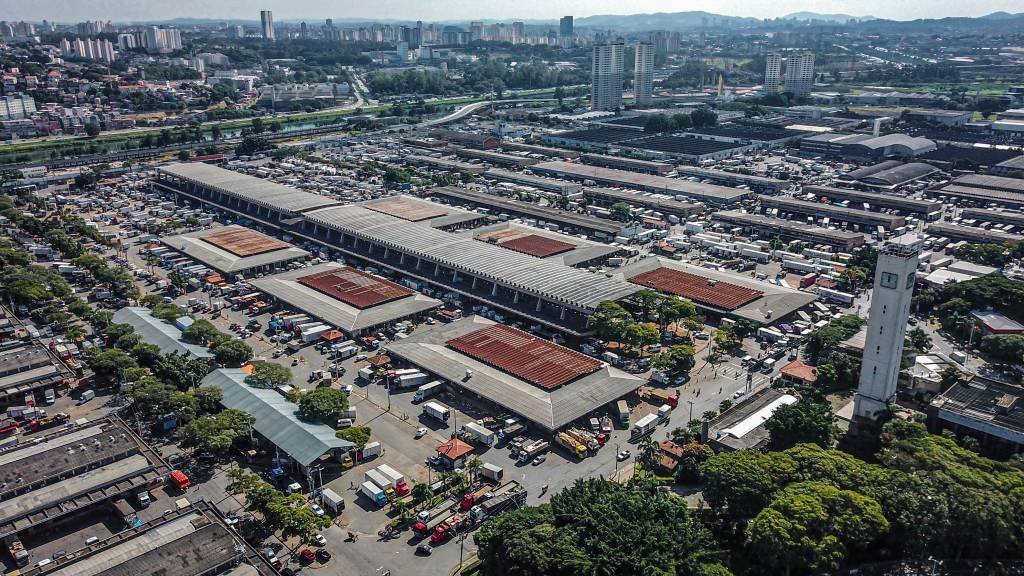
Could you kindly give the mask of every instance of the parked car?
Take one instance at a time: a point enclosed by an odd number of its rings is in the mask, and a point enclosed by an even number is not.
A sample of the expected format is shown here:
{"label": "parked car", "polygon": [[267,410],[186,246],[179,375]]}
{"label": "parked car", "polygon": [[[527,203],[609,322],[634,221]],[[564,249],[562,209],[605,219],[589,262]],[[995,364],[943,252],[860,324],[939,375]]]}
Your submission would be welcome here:
{"label": "parked car", "polygon": [[313,503],[314,504],[310,504],[310,510],[317,516],[324,516],[325,512],[323,508],[317,504]]}
{"label": "parked car", "polygon": [[301,550],[299,554],[302,561],[308,564],[315,562],[316,558],[313,552],[307,548]]}
{"label": "parked car", "polygon": [[318,546],[322,546],[320,547],[326,546],[327,542],[325,537],[321,534],[314,535],[314,539]]}
{"label": "parked car", "polygon": [[416,432],[415,437],[417,439],[421,438],[427,434],[428,430],[424,427],[419,427]]}
{"label": "parked car", "polygon": [[417,554],[426,555],[432,555],[433,549],[429,544],[423,543],[417,546],[416,551]]}
{"label": "parked car", "polygon": [[331,558],[331,554],[325,549],[321,548],[315,552],[315,556],[318,561],[322,563],[328,562]]}

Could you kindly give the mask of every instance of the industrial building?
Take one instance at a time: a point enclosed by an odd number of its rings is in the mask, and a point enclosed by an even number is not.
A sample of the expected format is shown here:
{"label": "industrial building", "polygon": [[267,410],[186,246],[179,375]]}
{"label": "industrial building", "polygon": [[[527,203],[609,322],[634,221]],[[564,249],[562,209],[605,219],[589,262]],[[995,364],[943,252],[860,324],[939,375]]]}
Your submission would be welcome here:
{"label": "industrial building", "polygon": [[625,157],[591,153],[581,154],[580,159],[586,164],[649,174],[662,175],[666,175],[672,172],[674,168],[673,164]]}
{"label": "industrial building", "polygon": [[249,280],[254,287],[286,305],[345,332],[348,336],[356,336],[405,319],[421,317],[441,305],[441,301],[419,294],[410,288],[362,271],[331,262]]}
{"label": "industrial building", "polygon": [[948,238],[952,240],[964,240],[974,243],[989,243],[1000,244],[1017,242],[1021,241],[1022,236],[1018,234],[1007,233],[995,230],[988,230],[981,228],[951,224],[946,222],[934,222],[927,227],[927,232],[933,235]]}
{"label": "industrial building", "polygon": [[134,494],[140,490],[163,485],[170,470],[167,464],[120,420],[112,417],[64,429],[5,450],[0,456],[0,479],[4,480],[0,493],[0,537],[8,541],[36,534],[62,519],[108,501]]}
{"label": "industrial building", "polygon": [[518,142],[510,142],[506,141],[501,144],[502,151],[517,151],[526,152],[530,154],[537,154],[549,157],[555,157],[565,159],[576,159],[580,157],[580,153],[575,151]]}
{"label": "industrial building", "polygon": [[199,202],[204,205],[211,205],[239,216],[272,226],[279,226],[285,221],[296,217],[306,211],[340,204],[340,201],[324,196],[291,188],[259,178],[224,169],[206,163],[180,163],[159,168],[152,185],[158,190]]}
{"label": "industrial building", "polygon": [[965,220],[976,220],[979,224],[987,222],[995,224],[1007,224],[1019,227],[1024,229],[1024,213],[999,210],[991,210],[971,208],[965,208],[960,212],[960,217]]}
{"label": "industrial building", "polygon": [[476,227],[487,220],[486,216],[471,211],[463,210],[407,195],[397,195],[368,200],[359,203],[360,206],[410,222],[428,226],[441,230],[450,231]]}
{"label": "industrial building", "polygon": [[651,192],[675,196],[677,200],[698,200],[712,204],[729,205],[737,202],[749,196],[752,192],[708,184],[696,183],[690,181],[599,167],[559,161],[553,161],[538,164],[532,168],[533,172],[579,181],[591,180],[599,185],[615,187],[627,187],[646,192]]}
{"label": "industrial building", "polygon": [[251,229],[235,225],[208,229],[160,238],[163,244],[172,248],[222,274],[239,274],[248,275],[280,268],[291,262],[305,259],[309,253],[294,246]]}
{"label": "industrial building", "polygon": [[927,220],[935,220],[941,217],[943,208],[942,203],[930,200],[918,200],[892,194],[856,190],[814,185],[807,185],[802,188],[803,193],[812,195],[816,198],[826,198],[833,202],[841,202],[848,201],[851,206],[876,211],[885,208],[897,210],[905,214],[916,214]]}
{"label": "industrial building", "polygon": [[1024,404],[1021,400],[1021,387],[975,376],[970,381],[957,383],[934,399],[929,406],[930,428],[936,433],[943,429],[950,429],[959,436],[966,433],[979,439],[981,446],[986,452],[1000,456],[1019,453],[1024,445]]}
{"label": "industrial building", "polygon": [[708,444],[718,451],[756,450],[766,447],[770,439],[770,435],[764,424],[779,407],[794,404],[799,401],[796,397],[773,388],[769,387],[757,391],[743,402],[724,412],[709,422],[707,438]]}
{"label": "industrial building", "polygon": [[303,475],[308,473],[310,467],[324,459],[340,462],[345,455],[356,447],[353,443],[337,438],[334,428],[326,425],[309,423],[299,418],[297,406],[277,390],[254,388],[245,383],[247,372],[242,369],[221,368],[210,373],[202,380],[201,385],[215,387],[223,393],[221,403],[225,408],[241,410],[253,417],[252,430],[278,449],[280,455],[289,457]]}
{"label": "industrial building", "polygon": [[774,147],[787,144],[808,135],[808,132],[763,126],[750,126],[729,123],[731,124],[710,126],[688,130],[686,134],[703,140],[711,140],[720,142],[740,144],[757,144],[761,147]]}
{"label": "industrial building", "polygon": [[209,359],[213,357],[212,353],[205,347],[184,342],[181,337],[182,330],[170,322],[152,316],[150,309],[143,307],[126,307],[118,310],[113,315],[112,322],[116,324],[126,324],[132,326],[143,342],[155,345],[160,349],[160,353],[165,355],[170,354],[186,355],[194,358]]}
{"label": "industrial building", "polygon": [[713,214],[712,218],[731,226],[736,226],[759,233],[768,238],[777,236],[785,240],[798,240],[815,244],[827,244],[835,247],[844,252],[849,252],[865,243],[864,234],[831,229],[808,225],[781,219],[735,211],[722,211]]}
{"label": "industrial building", "polygon": [[898,187],[926,177],[939,172],[934,166],[924,163],[904,163],[898,160],[891,160],[859,168],[841,176],[841,180],[857,182],[869,187],[892,190]]}
{"label": "industrial building", "polygon": [[11,340],[4,342],[0,350],[0,405],[24,405],[27,397],[33,397],[46,389],[55,389],[66,388],[76,375],[46,347],[36,342]]}
{"label": "industrial building", "polygon": [[488,169],[484,174],[485,178],[516,184],[548,192],[553,192],[563,196],[570,196],[579,193],[582,189],[582,185],[578,183],[541,177],[521,172],[515,172],[499,169]]}
{"label": "industrial building", "polygon": [[811,202],[779,196],[759,196],[760,206],[774,216],[802,216],[816,223],[826,227],[834,221],[846,223],[869,230],[879,226],[891,231],[906,224],[906,220],[903,216],[893,215],[850,208],[818,202]]}
{"label": "industrial building", "polygon": [[555,224],[557,228],[575,234],[581,233],[591,236],[609,239],[619,235],[623,227],[623,223],[562,210],[547,206],[541,206],[528,202],[515,201],[498,196],[454,187],[436,187],[429,192],[433,195],[454,202],[462,203],[475,207],[485,208],[498,218],[521,218],[535,220],[539,226],[544,227],[548,224]]}
{"label": "industrial building", "polygon": [[1024,155],[1017,155],[996,164],[988,171],[992,175],[1004,177],[1013,177],[1018,174],[1024,174]]}
{"label": "industrial building", "polygon": [[545,229],[512,222],[502,222],[463,233],[477,240],[491,243],[501,247],[575,267],[584,267],[602,264],[610,257],[620,253],[620,248],[604,243],[594,242],[580,238],[553,232]]}
{"label": "industrial building", "polygon": [[481,164],[472,164],[449,159],[418,155],[408,155],[403,158],[405,162],[415,165],[431,167],[431,168],[466,174],[475,176],[484,173],[488,167]]}
{"label": "industrial building", "polygon": [[500,144],[500,140],[492,135],[441,129],[430,130],[428,135],[432,138],[443,140],[452,144],[486,150],[495,148]]}
{"label": "industrial building", "polygon": [[599,127],[545,134],[541,135],[541,141],[553,145],[583,150],[606,149],[613,145],[627,141],[642,138],[647,135],[640,129]]}
{"label": "industrial building", "polygon": [[636,291],[635,286],[467,238],[411,223],[358,206],[343,206],[317,211],[306,215],[294,233],[339,250],[346,254],[395,271],[413,281],[426,283],[569,333],[579,334],[586,331],[586,318],[602,300],[620,300]]}
{"label": "industrial building", "polygon": [[536,164],[538,160],[526,156],[502,153],[488,150],[480,150],[469,148],[459,148],[455,153],[457,157],[472,159],[477,159],[493,165],[499,165],[512,166],[520,168],[525,168]]}
{"label": "industrial building", "polygon": [[690,166],[680,165],[675,168],[678,175],[698,178],[702,180],[709,180],[712,184],[737,187],[744,186],[755,192],[766,194],[775,194],[789,186],[789,182],[753,175],[743,174],[718,170],[712,170]]}
{"label": "industrial building", "polygon": [[625,280],[663,293],[682,297],[691,301],[700,309],[712,315],[746,319],[761,324],[770,324],[787,317],[818,299],[814,294],[754,280],[747,276],[690,265],[663,258],[651,257],[627,265],[620,272]]}
{"label": "industrial building", "polygon": [[725,139],[707,138],[689,132],[687,136],[654,135],[618,142],[617,148],[653,158],[670,159],[695,164],[709,160],[720,160],[736,155],[754,151],[767,147],[762,141],[750,142],[737,141]]}
{"label": "industrial building", "polygon": [[978,206],[994,205],[1020,208],[1024,207],[1024,180],[997,176],[974,174],[969,174],[955,178],[949,182],[930,189],[928,193],[934,196],[960,199],[973,202]]}
{"label": "industrial building", "polygon": [[454,322],[419,329],[405,339],[388,343],[388,356],[407,362],[439,377],[462,389],[515,414],[547,432],[551,433],[636,390],[645,381],[598,360],[532,335],[475,315]]}
{"label": "industrial building", "polygon": [[652,210],[683,219],[689,216],[703,213],[703,208],[695,204],[676,200],[674,196],[670,195],[649,192],[645,193],[614,188],[605,188],[589,187],[583,190],[584,196],[593,204],[601,206],[610,206],[620,202],[624,202],[639,208]]}
{"label": "industrial building", "polygon": [[920,156],[937,149],[936,143],[929,139],[898,133],[881,136],[875,136],[868,134],[854,134],[824,133],[803,138],[800,142],[800,151],[806,154],[841,158],[849,160],[868,161],[890,158],[902,158]]}
{"label": "industrial building", "polygon": [[146,522],[141,522],[113,535],[85,544],[86,534],[81,548],[68,550],[51,563],[24,568],[19,571],[20,576],[132,576],[139,574],[159,574],[163,576],[204,576],[218,574],[233,576],[271,576],[278,573],[276,569],[229,526],[215,506],[205,501],[199,501],[177,508]]}

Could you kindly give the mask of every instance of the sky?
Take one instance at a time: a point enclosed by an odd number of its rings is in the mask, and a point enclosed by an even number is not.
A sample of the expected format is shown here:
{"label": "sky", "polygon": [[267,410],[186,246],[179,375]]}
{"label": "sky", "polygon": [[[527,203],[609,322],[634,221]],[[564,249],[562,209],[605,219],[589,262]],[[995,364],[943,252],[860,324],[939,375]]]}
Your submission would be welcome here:
{"label": "sky", "polygon": [[0,19],[67,22],[90,20],[134,21],[171,19],[180,17],[257,20],[261,9],[273,10],[275,20],[309,20],[359,18],[433,21],[483,19],[493,20],[530,19],[551,19],[570,14],[579,17],[602,14],[628,14],[701,10],[726,15],[770,18],[800,11],[835,13],[903,20],[952,16],[979,16],[997,11],[1024,12],[1023,0],[637,0],[518,0],[514,2],[489,0],[233,0],[41,0],[0,0]]}

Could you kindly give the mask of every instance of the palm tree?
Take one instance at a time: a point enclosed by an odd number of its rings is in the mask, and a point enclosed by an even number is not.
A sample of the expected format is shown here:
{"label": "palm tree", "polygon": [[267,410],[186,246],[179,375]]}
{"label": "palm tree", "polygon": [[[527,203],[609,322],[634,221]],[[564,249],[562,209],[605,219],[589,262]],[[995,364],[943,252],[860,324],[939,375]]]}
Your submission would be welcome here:
{"label": "palm tree", "polygon": [[397,516],[401,516],[405,512],[408,510],[409,506],[408,502],[403,499],[397,499],[392,502],[391,510],[395,512]]}
{"label": "palm tree", "polygon": [[477,456],[473,456],[467,461],[466,468],[469,475],[469,481],[470,485],[475,483],[478,474],[483,465],[483,461]]}
{"label": "palm tree", "polygon": [[418,503],[423,503],[432,496],[432,490],[428,484],[420,482],[415,484],[412,488],[411,493],[414,500]]}
{"label": "palm tree", "polygon": [[467,478],[465,474],[461,472],[453,472],[450,477],[450,486],[453,491],[457,493],[463,489],[468,483]]}
{"label": "palm tree", "polygon": [[655,453],[658,446],[650,435],[640,441],[638,448],[637,462],[641,465],[643,469],[648,470],[653,469],[655,460]]}

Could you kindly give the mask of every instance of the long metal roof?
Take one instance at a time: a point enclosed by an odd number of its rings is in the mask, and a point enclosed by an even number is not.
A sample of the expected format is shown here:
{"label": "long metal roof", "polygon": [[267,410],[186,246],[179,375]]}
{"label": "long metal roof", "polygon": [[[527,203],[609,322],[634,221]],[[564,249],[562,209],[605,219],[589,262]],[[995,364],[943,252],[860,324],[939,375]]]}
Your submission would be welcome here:
{"label": "long metal roof", "polygon": [[173,164],[159,169],[160,172],[224,193],[261,206],[290,214],[300,213],[306,210],[339,204],[339,201],[328,197],[292,188],[263,179],[203,163],[198,162]]}
{"label": "long metal roof", "polygon": [[592,310],[603,300],[618,300],[636,292],[639,288],[625,282],[501,248],[490,244],[412,223],[358,206],[350,205],[322,209],[305,214],[309,221],[361,238],[403,253],[524,292],[582,309]]}
{"label": "long metal roof", "polygon": [[[291,245],[287,245],[281,249],[269,251],[248,256],[240,256],[204,240],[206,236],[218,231],[234,229],[250,230],[239,226],[232,225],[226,227],[203,230],[161,238],[161,242],[223,273],[232,273],[262,266],[304,258],[310,254],[306,251]],[[254,231],[250,231],[254,234],[260,234]],[[266,237],[268,241],[274,239]]]}
{"label": "long metal roof", "polygon": [[332,449],[348,450],[355,447],[353,443],[337,438],[334,429],[326,425],[307,423],[298,418],[296,405],[275,390],[259,389],[248,386],[244,381],[247,374],[240,369],[218,369],[207,375],[202,381],[202,385],[214,386],[222,391],[223,395],[221,402],[226,408],[242,410],[254,417],[253,428],[303,466],[308,466]]}
{"label": "long metal roof", "polygon": [[144,342],[156,345],[162,354],[179,353],[198,358],[209,358],[213,356],[207,349],[201,346],[186,343],[181,340],[181,330],[169,323],[152,316],[149,309],[142,307],[128,307],[117,310],[114,314],[112,321],[119,324],[127,324],[131,325]]}
{"label": "long metal roof", "polygon": [[675,195],[680,195],[695,199],[725,202],[736,202],[749,195],[749,191],[709,184],[697,183],[691,181],[574,163],[559,161],[551,161],[535,165],[532,169],[535,173],[546,173],[568,178],[591,179],[601,183],[612,182],[616,184]]}

